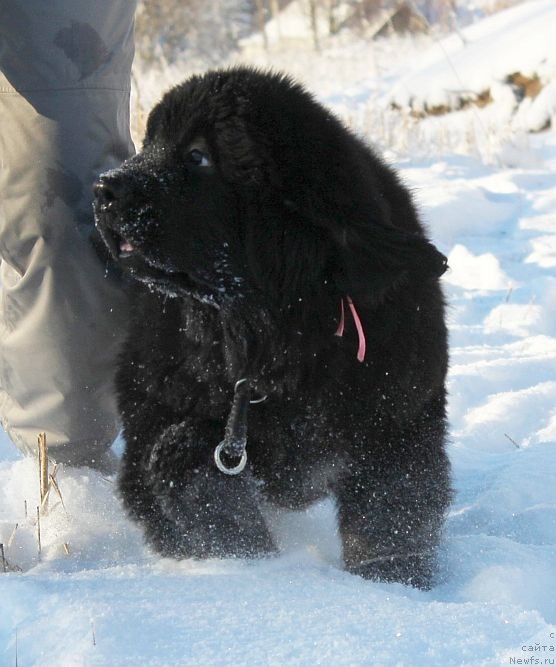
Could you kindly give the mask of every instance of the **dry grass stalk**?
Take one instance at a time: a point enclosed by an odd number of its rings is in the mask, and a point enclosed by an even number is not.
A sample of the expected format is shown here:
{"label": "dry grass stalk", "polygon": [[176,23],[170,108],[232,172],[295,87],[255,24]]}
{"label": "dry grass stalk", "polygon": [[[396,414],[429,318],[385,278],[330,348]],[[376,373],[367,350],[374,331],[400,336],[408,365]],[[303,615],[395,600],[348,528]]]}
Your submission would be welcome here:
{"label": "dry grass stalk", "polygon": [[[67,510],[58,484],[56,480],[56,476],[58,469],[58,464],[55,464],[52,473],[48,477],[49,480],[46,492],[42,500],[40,507],[41,513],[46,514],[46,507],[48,499],[49,498],[51,489],[54,488],[59,498],[61,504],[67,515]],[[54,509],[56,506],[50,508]]]}
{"label": "dry grass stalk", "polygon": [[22,572],[22,568],[17,565],[10,563],[5,556],[3,546],[4,545],[0,544],[0,557],[2,570],[4,573],[11,572]]}
{"label": "dry grass stalk", "polygon": [[49,487],[48,481],[49,477],[48,472],[48,450],[46,438],[46,434],[43,432],[38,435],[38,450],[39,470],[40,494],[41,508],[47,509],[47,499]]}
{"label": "dry grass stalk", "polygon": [[[51,489],[54,489],[64,510],[67,515],[67,510],[56,477],[58,470],[58,464],[54,464],[51,474],[49,470],[48,450],[45,433],[39,433],[38,438],[39,476],[40,484],[40,504],[37,508],[36,516],[38,553],[39,562],[41,559],[42,550],[41,535],[41,514],[46,515],[48,508],[48,500],[50,495]],[[70,552],[68,543],[63,543],[64,552],[69,556]],[[25,516],[27,519],[27,501],[25,501]],[[55,509],[55,505],[50,509]]]}
{"label": "dry grass stalk", "polygon": [[16,523],[8,541],[6,546],[8,550],[10,549],[13,542],[15,538],[16,532],[18,528],[19,524],[17,523]]}
{"label": "dry grass stalk", "polygon": [[67,511],[63,499],[59,486],[56,480],[56,476],[58,469],[58,465],[56,464],[53,469],[52,473],[49,476],[49,483],[48,490],[50,491],[51,488],[54,488],[59,498],[61,504],[67,515]]}
{"label": "dry grass stalk", "polygon": [[48,498],[50,494],[50,490],[52,487],[52,483],[51,485],[50,480],[46,486],[46,490],[43,494],[42,483],[42,479],[41,481],[41,502],[40,506],[42,514],[46,514],[46,512],[48,508],[47,506]]}
{"label": "dry grass stalk", "polygon": [[42,498],[41,503],[39,507],[41,513],[45,514],[47,510],[47,504],[49,495],[50,487],[47,487],[47,490],[45,494]]}
{"label": "dry grass stalk", "polygon": [[504,436],[518,449],[520,449],[521,448],[519,444],[511,437],[508,434],[504,433]]}
{"label": "dry grass stalk", "polygon": [[40,515],[40,508],[41,507],[37,506],[36,510],[37,532],[38,550],[38,554],[39,562],[41,559],[41,553],[42,549],[41,542],[41,536]]}
{"label": "dry grass stalk", "polygon": [[6,556],[6,553],[9,552],[15,538],[16,532],[20,524],[16,523],[8,541],[5,546],[0,542],[0,561],[2,570],[4,573],[9,572],[20,572],[22,568],[9,562]]}

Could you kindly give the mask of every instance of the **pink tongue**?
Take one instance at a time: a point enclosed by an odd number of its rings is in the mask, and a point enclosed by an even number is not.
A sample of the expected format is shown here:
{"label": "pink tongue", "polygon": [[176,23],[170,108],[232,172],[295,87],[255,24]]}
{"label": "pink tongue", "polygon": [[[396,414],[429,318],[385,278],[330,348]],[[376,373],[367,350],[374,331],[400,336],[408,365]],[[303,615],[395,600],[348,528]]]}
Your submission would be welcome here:
{"label": "pink tongue", "polygon": [[128,242],[122,242],[120,245],[120,252],[133,252],[135,248],[134,247],[133,245]]}

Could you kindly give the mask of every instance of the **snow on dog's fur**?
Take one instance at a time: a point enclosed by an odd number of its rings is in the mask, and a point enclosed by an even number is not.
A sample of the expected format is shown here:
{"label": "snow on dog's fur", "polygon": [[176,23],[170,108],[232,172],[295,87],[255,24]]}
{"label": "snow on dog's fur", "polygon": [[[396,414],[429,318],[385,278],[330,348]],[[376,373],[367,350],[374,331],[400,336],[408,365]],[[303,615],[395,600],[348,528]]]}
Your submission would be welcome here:
{"label": "snow on dog's fur", "polygon": [[[102,177],[96,185],[96,223],[116,262],[133,277],[131,329],[121,357],[117,385],[126,445],[119,485],[126,506],[158,552],[176,557],[261,556],[276,550],[260,510],[261,498],[282,507],[301,508],[329,493],[336,496],[345,567],[366,577],[429,587],[434,580],[435,554],[451,493],[448,461],[445,452],[445,385],[447,350],[444,305],[438,281],[446,266],[445,258],[428,242],[407,190],[389,167],[299,86],[284,76],[240,68],[194,77],[167,93],[150,115],[142,152]],[[267,400],[251,407],[248,416],[248,467],[238,476],[223,475],[214,464],[214,447],[222,440],[238,379],[248,377],[253,398],[267,395]]]}

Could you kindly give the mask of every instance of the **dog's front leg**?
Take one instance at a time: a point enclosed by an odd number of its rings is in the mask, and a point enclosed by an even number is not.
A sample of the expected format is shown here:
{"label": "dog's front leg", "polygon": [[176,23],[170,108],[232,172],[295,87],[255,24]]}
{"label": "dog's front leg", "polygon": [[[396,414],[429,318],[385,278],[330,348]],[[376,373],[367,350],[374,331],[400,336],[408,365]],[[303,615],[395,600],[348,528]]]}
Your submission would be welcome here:
{"label": "dog's front leg", "polygon": [[370,466],[368,461],[360,461],[353,466],[351,475],[344,477],[336,489],[339,521],[344,550],[344,561],[348,570],[369,579],[404,583],[427,590],[435,583],[437,566],[436,551],[440,541],[444,515],[451,496],[447,458],[440,449],[434,457],[422,447],[423,456],[420,460],[418,445],[411,461],[409,452],[401,453],[397,466],[377,456]]}
{"label": "dog's front leg", "polygon": [[258,557],[274,552],[275,546],[259,509],[259,496],[257,484],[248,466],[238,476],[228,476],[219,471],[214,462],[214,449],[222,435],[220,426],[212,422],[189,419],[166,429],[158,438],[148,456],[143,459],[143,478],[159,510],[146,523],[147,537],[155,548],[164,555],[187,558],[230,557]]}

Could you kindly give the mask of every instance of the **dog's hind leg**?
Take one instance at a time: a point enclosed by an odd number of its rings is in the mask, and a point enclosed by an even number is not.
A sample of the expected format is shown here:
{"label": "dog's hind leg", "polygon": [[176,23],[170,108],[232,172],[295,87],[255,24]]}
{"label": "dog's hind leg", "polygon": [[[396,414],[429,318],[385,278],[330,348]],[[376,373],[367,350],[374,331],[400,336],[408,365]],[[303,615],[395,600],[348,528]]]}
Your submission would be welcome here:
{"label": "dog's hind leg", "polygon": [[157,506],[157,511],[143,518],[147,539],[160,552],[168,556],[186,558],[231,557],[258,557],[275,552],[275,546],[260,511],[257,484],[248,467],[238,476],[227,476],[219,471],[214,462],[213,453],[222,427],[214,422],[193,420],[187,420],[165,430],[159,437],[149,455],[142,460],[144,483]]}

